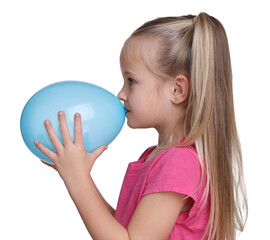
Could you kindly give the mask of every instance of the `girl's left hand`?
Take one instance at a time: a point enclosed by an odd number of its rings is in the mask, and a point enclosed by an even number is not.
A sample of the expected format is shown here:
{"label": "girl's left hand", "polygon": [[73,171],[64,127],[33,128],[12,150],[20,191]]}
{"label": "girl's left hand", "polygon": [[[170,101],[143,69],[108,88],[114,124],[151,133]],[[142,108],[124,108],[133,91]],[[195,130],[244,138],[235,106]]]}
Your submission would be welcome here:
{"label": "girl's left hand", "polygon": [[47,148],[43,144],[36,140],[35,144],[39,150],[52,160],[55,165],[53,165],[43,162],[44,163],[52,167],[57,170],[59,174],[65,183],[65,184],[70,185],[87,178],[89,179],[91,170],[96,159],[107,149],[106,145],[101,146],[95,150],[91,153],[86,152],[83,141],[83,134],[80,114],[76,113],[74,117],[74,142],[72,141],[66,121],[64,112],[60,111],[58,115],[60,126],[61,133],[63,140],[63,145],[57,136],[49,120],[45,120],[44,124],[49,136],[52,143],[56,150],[56,153]]}

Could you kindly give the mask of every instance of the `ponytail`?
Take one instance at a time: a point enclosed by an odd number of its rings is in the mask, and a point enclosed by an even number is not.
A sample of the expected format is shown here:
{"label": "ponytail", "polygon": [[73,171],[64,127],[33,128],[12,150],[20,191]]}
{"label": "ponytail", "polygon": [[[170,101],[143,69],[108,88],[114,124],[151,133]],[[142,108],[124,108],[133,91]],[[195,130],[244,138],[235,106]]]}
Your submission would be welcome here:
{"label": "ponytail", "polygon": [[233,102],[232,75],[229,48],[226,34],[224,29],[220,22],[214,18],[204,13],[200,13],[194,20],[194,33],[191,51],[191,85],[189,99],[189,105],[186,117],[186,124],[189,123],[190,130],[183,145],[188,145],[194,142],[201,162],[202,168],[207,177],[206,197],[211,190],[211,206],[210,217],[207,230],[210,234],[211,238],[233,240],[236,236],[236,227],[242,232],[246,219],[241,214],[239,200],[239,195],[242,194],[244,202],[244,206],[247,210],[243,177],[241,149],[236,127]]}

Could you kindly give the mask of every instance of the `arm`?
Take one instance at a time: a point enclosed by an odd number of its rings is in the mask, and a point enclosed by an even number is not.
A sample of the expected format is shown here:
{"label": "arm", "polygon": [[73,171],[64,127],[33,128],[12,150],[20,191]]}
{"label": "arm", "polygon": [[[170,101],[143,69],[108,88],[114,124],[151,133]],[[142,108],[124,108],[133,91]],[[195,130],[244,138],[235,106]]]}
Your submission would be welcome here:
{"label": "arm", "polygon": [[161,192],[159,193],[154,193],[147,195],[143,197],[135,211],[129,224],[128,229],[129,236],[133,236],[129,239],[144,240],[163,240],[167,239],[181,211],[188,200],[185,195],[173,192]]}
{"label": "arm", "polygon": [[102,201],[96,190],[95,186],[92,180],[89,178],[87,179],[81,179],[76,185],[72,184],[72,186],[67,186],[69,193],[77,208],[80,215],[83,220],[86,227],[89,233],[94,240],[129,240],[128,232],[121,224],[117,222],[111,213],[106,207]]}
{"label": "arm", "polygon": [[184,195],[172,192],[155,193],[147,195],[142,199],[134,213],[127,230],[122,225],[117,222],[104,205],[96,192],[95,187],[91,179],[82,179],[77,185],[67,186],[69,193],[77,208],[81,216],[88,231],[94,240],[155,240],[165,240],[169,235],[181,211],[187,200]]}
{"label": "arm", "polygon": [[69,192],[84,222],[87,229],[94,240],[154,240],[163,240],[167,239],[181,211],[187,200],[185,195],[172,192],[153,193],[145,196],[142,199],[134,213],[127,230],[118,223],[104,206],[95,191],[94,185],[89,181],[84,180],[82,183],[72,189],[69,188]]}
{"label": "arm", "polygon": [[66,186],[70,195],[76,206],[84,222],[86,227],[93,239],[98,240],[153,240],[159,240],[166,239],[174,225],[177,218],[186,201],[183,195],[171,192],[150,194],[144,197],[135,211],[127,230],[112,216],[111,212],[104,203],[97,190],[90,176],[91,169],[95,161],[102,153],[106,148],[103,146],[90,153],[85,152],[85,148],[83,144],[82,131],[80,115],[75,115],[74,142],[71,139],[64,115],[63,113],[59,113],[60,128],[64,144],[61,143],[54,131],[49,121],[45,121],[45,126],[52,142],[56,150],[56,153],[47,148],[39,142],[35,141],[36,147],[54,162],[53,168],[58,171]]}
{"label": "arm", "polygon": [[100,199],[103,203],[106,208],[111,214],[113,217],[115,213],[115,209],[105,200],[100,192],[96,186],[92,178],[91,177],[91,181],[92,181],[96,192]]}

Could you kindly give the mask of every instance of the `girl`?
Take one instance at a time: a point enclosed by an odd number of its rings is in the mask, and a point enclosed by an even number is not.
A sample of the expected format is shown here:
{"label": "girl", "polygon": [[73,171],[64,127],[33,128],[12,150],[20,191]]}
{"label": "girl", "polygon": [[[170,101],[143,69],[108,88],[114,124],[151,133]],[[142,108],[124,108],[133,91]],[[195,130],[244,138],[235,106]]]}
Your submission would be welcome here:
{"label": "girl", "polygon": [[49,121],[45,120],[45,126],[56,151],[52,152],[36,140],[35,145],[56,164],[51,166],[57,170],[64,182],[92,238],[96,240],[116,239],[121,240],[131,240],[198,239],[236,239],[236,229],[243,230],[246,218],[243,216],[240,205],[240,196],[245,209],[247,205],[243,177],[241,151],[236,128],[233,103],[232,76],[228,44],[225,30],[219,21],[203,12],[197,16],[191,16],[160,18],[146,23],[135,31],[125,42],[120,57],[121,68],[124,80],[124,85],[118,96],[124,103],[126,110],[127,124],[132,128],[154,128],[160,133],[157,146],[148,148],[137,161],[129,164],[124,180],[116,211],[105,201],[95,185],[90,175],[93,164],[107,147],[101,146],[91,153],[85,152],[82,135],[81,114],[75,114],[75,138],[72,142],[63,112],[58,112],[63,144],[58,139]]}

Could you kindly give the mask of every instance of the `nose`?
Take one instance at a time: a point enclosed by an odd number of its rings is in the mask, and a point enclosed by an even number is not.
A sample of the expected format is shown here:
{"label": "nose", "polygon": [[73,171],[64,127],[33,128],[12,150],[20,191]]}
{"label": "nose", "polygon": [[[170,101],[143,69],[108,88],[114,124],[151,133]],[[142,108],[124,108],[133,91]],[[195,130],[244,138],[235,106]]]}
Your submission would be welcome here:
{"label": "nose", "polygon": [[120,91],[117,96],[120,100],[125,101],[126,101],[126,94],[124,92],[124,86]]}

